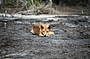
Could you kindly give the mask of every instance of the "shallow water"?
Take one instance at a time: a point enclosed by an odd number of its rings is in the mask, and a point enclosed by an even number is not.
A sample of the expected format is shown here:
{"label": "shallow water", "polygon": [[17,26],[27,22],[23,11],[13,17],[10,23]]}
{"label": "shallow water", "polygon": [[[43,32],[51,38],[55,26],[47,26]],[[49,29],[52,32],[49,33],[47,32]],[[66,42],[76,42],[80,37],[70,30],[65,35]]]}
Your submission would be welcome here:
{"label": "shallow water", "polygon": [[[33,19],[21,19],[14,21],[7,21],[6,24],[7,22],[6,26],[5,23],[6,22],[0,22],[0,59],[89,59],[90,57],[90,16],[55,16],[57,17],[49,18]],[[34,24],[40,24],[38,23],[42,23],[51,25],[53,28],[54,33],[55,31],[55,35],[53,35],[46,37],[42,37],[35,35],[34,35],[30,32],[31,28]]]}

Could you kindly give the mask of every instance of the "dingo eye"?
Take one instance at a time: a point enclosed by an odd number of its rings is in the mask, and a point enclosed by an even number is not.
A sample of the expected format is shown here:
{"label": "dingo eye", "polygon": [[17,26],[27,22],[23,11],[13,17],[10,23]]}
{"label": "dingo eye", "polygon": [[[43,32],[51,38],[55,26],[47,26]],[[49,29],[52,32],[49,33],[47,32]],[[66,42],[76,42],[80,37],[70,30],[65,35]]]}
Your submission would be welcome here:
{"label": "dingo eye", "polygon": [[44,32],[46,31],[41,31]]}

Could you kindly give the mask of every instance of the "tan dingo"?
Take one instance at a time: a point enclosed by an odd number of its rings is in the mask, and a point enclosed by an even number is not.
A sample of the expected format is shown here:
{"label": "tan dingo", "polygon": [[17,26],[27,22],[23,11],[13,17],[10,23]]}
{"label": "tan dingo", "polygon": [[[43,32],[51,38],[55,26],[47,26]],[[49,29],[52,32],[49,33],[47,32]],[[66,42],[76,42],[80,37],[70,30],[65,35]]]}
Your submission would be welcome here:
{"label": "tan dingo", "polygon": [[53,33],[50,29],[50,26],[49,26],[45,24],[37,24],[33,26],[31,32],[34,34],[36,34],[40,36],[45,36],[54,35],[54,31]]}

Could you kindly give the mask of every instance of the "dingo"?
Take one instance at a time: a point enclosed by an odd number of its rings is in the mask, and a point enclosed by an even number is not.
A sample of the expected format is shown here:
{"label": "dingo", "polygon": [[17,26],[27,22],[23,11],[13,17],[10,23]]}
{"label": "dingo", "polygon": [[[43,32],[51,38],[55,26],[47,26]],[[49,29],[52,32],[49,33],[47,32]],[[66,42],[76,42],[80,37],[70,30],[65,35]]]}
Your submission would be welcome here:
{"label": "dingo", "polygon": [[50,29],[50,26],[49,26],[45,24],[37,24],[33,26],[31,32],[34,34],[36,34],[40,36],[45,36],[54,35],[54,31],[53,33]]}

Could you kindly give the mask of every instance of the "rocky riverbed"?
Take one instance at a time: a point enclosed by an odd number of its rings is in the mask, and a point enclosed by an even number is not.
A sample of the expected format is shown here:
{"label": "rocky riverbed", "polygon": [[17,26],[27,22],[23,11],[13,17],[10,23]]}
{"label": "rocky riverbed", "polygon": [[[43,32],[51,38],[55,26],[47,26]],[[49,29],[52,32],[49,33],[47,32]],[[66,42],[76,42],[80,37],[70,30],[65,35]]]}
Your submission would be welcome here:
{"label": "rocky riverbed", "polygon": [[[89,59],[90,57],[90,16],[60,16],[56,15],[58,16],[50,17],[44,17],[40,16],[39,18],[32,18],[28,19],[26,18],[27,19],[20,18],[17,20],[4,21],[0,21],[0,59]],[[47,24],[52,26],[53,28],[54,33],[55,31],[55,35],[53,35],[46,37],[42,37],[35,35],[33,35],[30,31],[32,27],[35,24]],[[31,17],[33,16],[28,16]]]}

